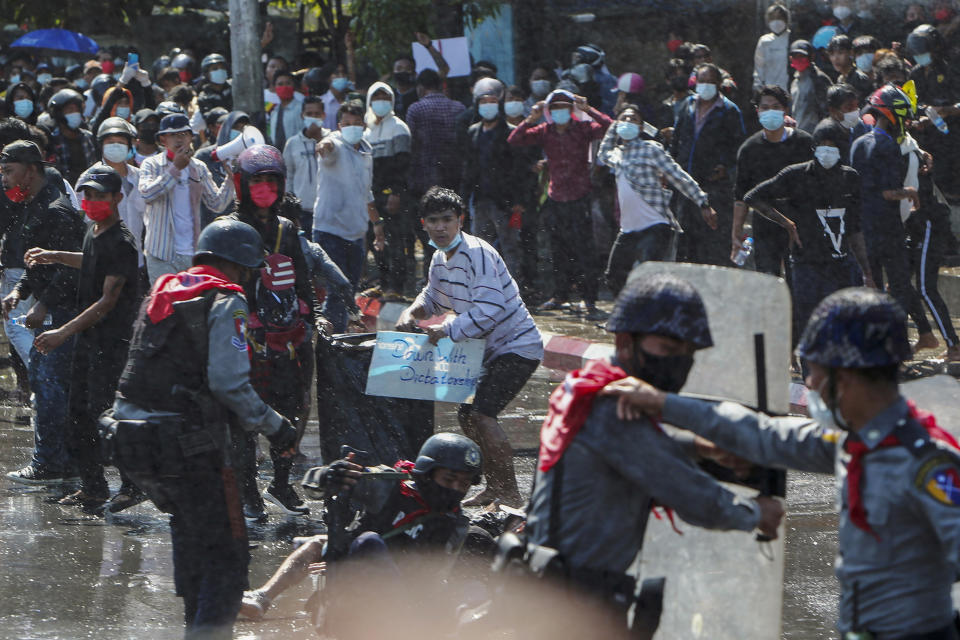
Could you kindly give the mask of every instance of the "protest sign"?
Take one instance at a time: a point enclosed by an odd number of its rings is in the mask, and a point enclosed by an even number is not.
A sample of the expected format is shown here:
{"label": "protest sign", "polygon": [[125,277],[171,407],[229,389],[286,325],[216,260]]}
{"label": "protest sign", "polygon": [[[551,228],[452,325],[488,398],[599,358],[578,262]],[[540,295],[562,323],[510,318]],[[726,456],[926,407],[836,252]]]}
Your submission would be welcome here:
{"label": "protest sign", "polygon": [[380,331],[377,335],[367,379],[366,394],[381,396],[458,403],[472,403],[482,365],[485,340],[467,340],[455,343],[448,338],[442,338],[436,346],[431,344],[425,334],[390,331]]}

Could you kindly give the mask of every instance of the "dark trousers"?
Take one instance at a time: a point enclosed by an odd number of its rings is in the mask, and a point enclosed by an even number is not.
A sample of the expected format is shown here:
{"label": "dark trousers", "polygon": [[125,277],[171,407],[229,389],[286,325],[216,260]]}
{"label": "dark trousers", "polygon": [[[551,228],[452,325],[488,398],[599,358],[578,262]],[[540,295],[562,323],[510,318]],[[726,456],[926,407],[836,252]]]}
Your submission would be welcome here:
{"label": "dark trousers", "polygon": [[239,611],[243,591],[248,587],[247,574],[249,555],[246,530],[232,469],[210,468],[192,468],[177,477],[166,480],[165,486],[172,503],[170,526],[173,546],[174,578],[177,595],[183,598],[186,629],[185,639],[228,640],[232,637],[233,623]]}
{"label": "dark trousers", "polygon": [[597,298],[599,270],[593,235],[589,196],[574,201],[560,202],[551,199],[547,200],[545,221],[550,234],[552,261],[553,289],[553,297],[561,301],[569,301],[571,285],[576,284],[579,288],[585,303],[594,304]]}
{"label": "dark trousers", "polygon": [[873,278],[878,288],[883,289],[885,275],[890,294],[901,306],[915,323],[920,334],[932,332],[932,328],[926,317],[920,295],[912,285],[908,254],[903,237],[889,237],[883,234],[871,233],[865,234],[869,261]]}
{"label": "dark trousers", "polygon": [[729,266],[733,215],[732,185],[727,181],[701,184],[718,216],[718,226],[716,230],[710,228],[704,220],[698,206],[683,197],[678,200],[678,217],[684,232],[681,236],[679,243],[678,260],[702,264]]}
{"label": "dark trousers", "polygon": [[536,285],[538,274],[538,246],[537,237],[540,225],[539,208],[531,197],[525,206],[522,218],[522,227],[519,234],[521,255],[521,267],[518,280],[521,287],[524,291],[530,290]]}
{"label": "dark trousers", "polygon": [[957,334],[953,326],[948,308],[938,290],[938,276],[943,257],[943,244],[939,239],[934,237],[931,221],[927,220],[924,224],[922,236],[919,240],[919,245],[910,254],[912,270],[915,276],[920,296],[926,305],[934,319],[936,325],[949,348],[959,343]]}
{"label": "dark trousers", "polygon": [[853,282],[852,271],[849,258],[828,263],[814,263],[792,262],[792,288],[794,315],[794,326],[798,328],[793,334],[793,346],[796,346],[800,336],[815,308],[825,297],[840,289],[858,284]]}
{"label": "dark trousers", "polygon": [[[362,238],[357,240],[348,240],[332,234],[314,230],[314,241],[318,243],[341,270],[356,290],[359,283],[362,271],[364,256],[364,242]],[[335,331],[341,333],[346,330],[347,318],[346,302],[336,293],[329,292],[323,306],[323,314],[333,325]]]}
{"label": "dark trousers", "polygon": [[620,232],[613,243],[606,268],[605,277],[611,292],[616,296],[625,284],[630,272],[637,263],[648,261],[672,261],[675,257],[676,246],[675,242],[676,232],[667,224],[656,224],[639,231],[627,232]]}
{"label": "dark trousers", "polygon": [[[781,277],[782,270],[781,265],[788,273],[790,267],[789,254],[789,236],[783,228],[755,213],[753,221],[753,230],[754,246],[753,253],[756,267],[756,271]],[[786,273],[787,282],[791,281],[790,274]]]}
{"label": "dark trousers", "polygon": [[[408,215],[404,210],[395,215],[383,214],[384,208],[380,206],[381,218],[384,222],[385,247],[383,251],[373,250],[375,260],[380,276],[381,287],[384,291],[389,290],[402,293],[407,274],[407,235],[411,234],[408,221]],[[372,230],[368,234],[368,244],[372,248],[374,236]]]}
{"label": "dark trousers", "polygon": [[[36,468],[56,473],[72,471],[67,445],[70,374],[75,338],[71,338],[47,355],[42,354],[33,346],[30,351],[28,369],[30,385],[34,395],[34,407],[35,447],[31,464]],[[60,327],[74,316],[69,310],[52,309],[48,311],[53,323],[36,330],[37,336],[44,331]]]}
{"label": "dark trousers", "polygon": [[[104,474],[98,429],[98,417],[113,404],[117,383],[126,361],[128,342],[118,342],[105,350],[91,345],[81,334],[75,349],[70,388],[70,431],[68,439],[68,452],[81,477],[81,488],[88,494],[105,494],[108,488]],[[121,471],[123,486],[128,487],[129,481]]]}

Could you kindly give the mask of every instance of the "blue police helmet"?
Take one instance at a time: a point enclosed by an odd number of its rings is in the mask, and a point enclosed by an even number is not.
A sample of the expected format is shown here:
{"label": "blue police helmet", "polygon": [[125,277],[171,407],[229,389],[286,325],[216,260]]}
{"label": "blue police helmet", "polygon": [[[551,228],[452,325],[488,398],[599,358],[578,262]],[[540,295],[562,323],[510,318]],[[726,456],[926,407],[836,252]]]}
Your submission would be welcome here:
{"label": "blue police helmet", "polygon": [[665,335],[692,343],[697,350],[713,346],[706,310],[699,293],[687,282],[675,276],[664,274],[656,274],[638,278],[629,282],[617,297],[613,311],[605,328],[611,332],[646,333]]}
{"label": "blue police helmet", "polygon": [[897,302],[888,295],[872,289],[860,287],[843,289],[828,296],[816,307],[803,333],[796,350],[797,357],[829,368],[870,368],[898,364],[912,356],[907,336],[906,315]]}
{"label": "blue police helmet", "polygon": [[436,434],[427,439],[420,449],[412,472],[414,476],[423,476],[428,474],[435,468],[442,467],[457,471],[465,471],[473,473],[473,484],[478,484],[481,478],[482,462],[482,455],[479,446],[471,439],[462,435],[446,432]]}

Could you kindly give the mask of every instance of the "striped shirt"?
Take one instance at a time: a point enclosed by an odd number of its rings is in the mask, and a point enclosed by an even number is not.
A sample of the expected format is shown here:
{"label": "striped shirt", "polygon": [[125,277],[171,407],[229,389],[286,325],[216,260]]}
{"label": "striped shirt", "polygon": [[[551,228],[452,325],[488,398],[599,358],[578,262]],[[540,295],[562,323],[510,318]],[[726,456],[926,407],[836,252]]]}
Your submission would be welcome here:
{"label": "striped shirt", "polygon": [[484,359],[485,364],[503,354],[512,353],[528,359],[540,360],[543,356],[542,337],[519,294],[518,288],[500,255],[486,241],[463,232],[463,240],[449,260],[444,251],[436,251],[433,256],[427,285],[418,296],[415,306],[422,306],[433,315],[455,312],[443,322],[447,335],[455,342],[470,338],[486,340]]}
{"label": "striped shirt", "polygon": [[[147,158],[140,167],[139,192],[146,205],[143,215],[145,230],[143,249],[146,254],[163,261],[172,261],[175,256],[175,206],[174,189],[182,174],[167,157],[165,153],[158,153]],[[218,214],[224,212],[234,202],[234,180],[226,180],[218,187],[206,165],[192,157],[184,170],[188,171],[189,193],[193,223],[191,246],[195,246],[200,230],[200,200],[212,211]]]}

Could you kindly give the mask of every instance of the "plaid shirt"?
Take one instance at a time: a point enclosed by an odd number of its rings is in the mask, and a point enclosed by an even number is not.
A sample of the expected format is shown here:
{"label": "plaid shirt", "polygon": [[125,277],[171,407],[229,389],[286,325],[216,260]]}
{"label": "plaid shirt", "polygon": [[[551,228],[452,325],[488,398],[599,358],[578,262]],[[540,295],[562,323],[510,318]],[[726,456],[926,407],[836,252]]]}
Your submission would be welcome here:
{"label": "plaid shirt", "polygon": [[456,119],[465,109],[463,104],[450,99],[439,93],[425,95],[407,109],[407,121],[411,134],[410,188],[416,192],[424,192],[432,186],[439,185],[456,190],[460,186],[462,163],[461,150],[457,147]]}
{"label": "plaid shirt", "polygon": [[[56,167],[62,176],[71,184],[75,184],[80,174],[70,171],[71,163],[70,147],[67,137],[60,133],[51,137],[51,141],[56,160]],[[99,154],[97,149],[94,134],[83,128],[77,130],[84,157],[83,167],[88,168],[99,160]]]}
{"label": "plaid shirt", "polygon": [[688,173],[684,171],[659,143],[638,138],[620,145],[615,144],[617,138],[616,127],[610,127],[602,141],[598,153],[598,158],[618,176],[623,176],[643,200],[673,223],[675,218],[669,208],[672,192],[662,186],[660,177],[664,176],[679,192],[701,207],[708,203],[708,196]]}

